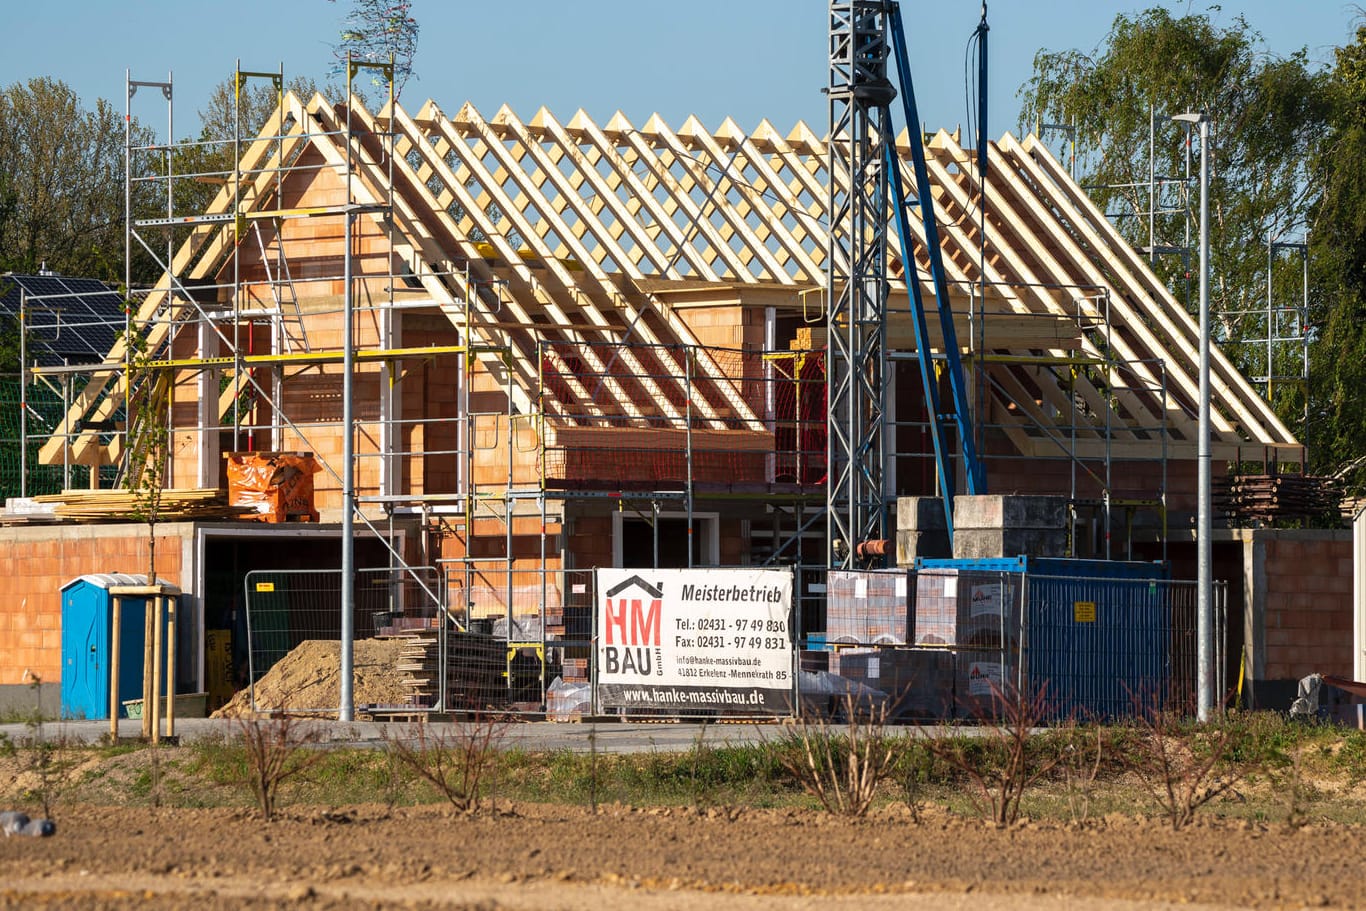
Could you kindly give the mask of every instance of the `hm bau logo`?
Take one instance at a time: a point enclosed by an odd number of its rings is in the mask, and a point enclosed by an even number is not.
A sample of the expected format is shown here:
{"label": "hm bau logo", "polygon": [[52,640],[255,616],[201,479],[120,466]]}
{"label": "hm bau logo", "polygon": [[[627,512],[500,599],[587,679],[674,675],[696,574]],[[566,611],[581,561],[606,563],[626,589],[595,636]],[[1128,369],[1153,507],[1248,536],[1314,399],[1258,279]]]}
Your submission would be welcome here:
{"label": "hm bau logo", "polygon": [[608,674],[629,674],[641,677],[663,676],[661,643],[662,585],[653,585],[634,574],[606,592],[604,616],[604,671]]}

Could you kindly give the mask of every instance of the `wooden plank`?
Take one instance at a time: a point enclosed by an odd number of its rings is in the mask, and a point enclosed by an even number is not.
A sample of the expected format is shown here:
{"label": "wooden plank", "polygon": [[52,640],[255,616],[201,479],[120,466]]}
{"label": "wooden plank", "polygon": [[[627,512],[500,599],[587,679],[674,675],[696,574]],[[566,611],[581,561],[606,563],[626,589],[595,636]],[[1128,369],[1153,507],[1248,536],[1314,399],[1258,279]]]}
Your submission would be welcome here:
{"label": "wooden plank", "polygon": [[[1070,182],[1059,185],[1077,208],[1088,213],[1091,225],[1097,234],[1104,238],[1114,266],[1134,290],[1146,289],[1149,297],[1163,305],[1152,317],[1186,346],[1180,362],[1187,365],[1198,364],[1198,327],[1191,316],[1151,274],[1138,258],[1137,254],[1079,187]],[[1225,405],[1238,414],[1242,422],[1256,426],[1265,433],[1269,431],[1279,437],[1278,441],[1298,445],[1269,403],[1256,392],[1216,344],[1211,349],[1212,391]],[[1033,165],[1052,174],[1055,180],[1062,170],[1052,156],[1035,154],[1041,147],[1035,139],[1028,147],[1020,146],[1021,150]],[[1142,331],[1143,321],[1136,321],[1134,331]]]}

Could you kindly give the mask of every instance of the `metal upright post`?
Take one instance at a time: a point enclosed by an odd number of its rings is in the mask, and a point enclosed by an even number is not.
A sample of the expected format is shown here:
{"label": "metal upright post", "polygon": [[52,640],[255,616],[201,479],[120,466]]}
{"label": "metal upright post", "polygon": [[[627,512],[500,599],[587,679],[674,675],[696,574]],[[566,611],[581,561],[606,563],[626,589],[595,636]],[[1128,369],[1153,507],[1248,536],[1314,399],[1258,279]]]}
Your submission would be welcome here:
{"label": "metal upright post", "polygon": [[353,342],[354,302],[351,252],[355,214],[349,209],[345,215],[343,366],[343,408],[342,427],[343,443],[342,506],[340,695],[339,720],[345,722],[354,721],[353,671],[354,667],[354,525],[355,489],[353,440],[354,436],[354,346]]}
{"label": "metal upright post", "polygon": [[1205,112],[1174,115],[1173,120],[1198,125],[1200,140],[1200,195],[1199,346],[1198,486],[1197,548],[1198,570],[1197,595],[1197,720],[1208,722],[1214,704],[1213,681],[1213,642],[1211,588],[1211,481],[1210,420],[1210,329],[1209,306],[1208,135],[1209,118]]}
{"label": "metal upright post", "polygon": [[351,118],[351,89],[355,72],[349,51],[346,62],[347,78],[346,137],[347,162],[345,172],[346,192],[345,235],[343,273],[344,294],[343,311],[343,409],[342,428],[343,444],[341,552],[340,685],[338,718],[342,722],[354,721],[354,513],[355,509],[354,440],[354,302],[352,248],[355,217],[352,189],[351,157],[353,153]]}
{"label": "metal upright post", "polygon": [[18,329],[20,352],[19,403],[20,448],[20,497],[27,498],[27,474],[28,470],[27,455],[28,442],[27,435],[27,406],[26,399],[28,379],[26,333],[27,329],[27,293],[22,287],[20,291],[18,317]]}

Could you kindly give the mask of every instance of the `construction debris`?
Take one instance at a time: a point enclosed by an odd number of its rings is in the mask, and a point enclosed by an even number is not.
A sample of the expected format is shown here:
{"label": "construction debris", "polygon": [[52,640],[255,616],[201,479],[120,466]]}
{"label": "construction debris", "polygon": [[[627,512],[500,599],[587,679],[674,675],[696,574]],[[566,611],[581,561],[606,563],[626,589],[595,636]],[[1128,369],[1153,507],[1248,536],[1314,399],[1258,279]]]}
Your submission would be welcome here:
{"label": "construction debris", "polygon": [[18,811],[5,811],[0,813],[0,830],[5,836],[18,835],[37,837],[48,837],[56,833],[56,825],[52,820],[44,818],[32,819],[25,813]]}

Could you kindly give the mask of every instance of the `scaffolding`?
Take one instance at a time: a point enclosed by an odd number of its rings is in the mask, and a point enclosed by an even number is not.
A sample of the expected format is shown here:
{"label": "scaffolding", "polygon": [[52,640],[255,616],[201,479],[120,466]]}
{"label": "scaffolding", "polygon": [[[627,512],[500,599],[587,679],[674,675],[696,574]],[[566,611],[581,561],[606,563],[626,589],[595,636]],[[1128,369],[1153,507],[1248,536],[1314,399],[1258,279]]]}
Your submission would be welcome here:
{"label": "scaffolding", "polygon": [[[162,194],[166,214],[129,221],[128,249],[153,258],[163,275],[154,287],[133,293],[100,364],[31,368],[29,378],[63,401],[39,448],[48,465],[89,465],[97,483],[117,483],[129,388],[148,376],[171,376],[172,477],[178,486],[218,487],[224,451],[310,451],[320,462],[322,519],[343,522],[342,539],[373,538],[429,598],[444,632],[497,627],[510,645],[540,656],[536,687],[544,697],[552,651],[575,662],[588,646],[571,614],[588,610],[583,574],[608,563],[793,565],[806,612],[814,616],[828,554],[825,531],[830,465],[828,410],[829,297],[823,283],[828,195],[829,144],[801,125],[785,136],[766,124],[747,135],[730,122],[710,132],[691,118],[677,133],[656,117],[638,129],[619,115],[601,127],[580,113],[564,125],[544,110],[525,123],[505,108],[487,120],[469,105],[450,117],[429,101],[415,116],[391,101],[373,115],[355,97],[342,104],[283,92],[284,74],[240,70],[233,86],[268,79],[279,104],[260,134],[189,145],[222,165],[177,174],[184,147],[162,142],[128,149],[129,198]],[[992,142],[993,184],[977,188],[972,154],[941,132],[925,146],[946,250],[947,287],[975,381],[983,456],[1053,480],[1076,502],[1073,543],[1112,556],[1110,532],[1144,509],[1166,518],[1167,457],[1192,441],[1194,332],[1057,164],[1031,140]],[[889,379],[884,431],[901,439],[926,431],[919,378],[895,376],[908,357],[907,298],[925,265],[903,263],[884,237],[891,273],[881,368]],[[1240,376],[1217,361],[1220,445],[1235,456],[1249,427],[1258,447],[1293,445],[1243,391]],[[923,447],[898,446],[875,490],[879,500],[938,493]],[[1114,466],[1139,459],[1160,467],[1143,491]],[[991,245],[981,254],[977,197],[990,197]],[[185,214],[174,206],[214,193]]]}
{"label": "scaffolding", "polygon": [[[1274,406],[1287,389],[1300,398],[1303,422],[1308,420],[1309,343],[1313,333],[1309,303],[1308,240],[1283,240],[1291,229],[1268,230],[1266,241],[1266,291],[1264,305],[1222,311],[1225,328],[1234,330],[1225,343],[1241,350],[1252,382],[1262,386],[1265,401]],[[1113,221],[1142,218],[1147,224],[1147,243],[1136,246],[1154,264],[1159,256],[1179,256],[1184,277],[1183,298],[1188,309],[1193,309],[1191,279],[1193,212],[1193,158],[1189,134],[1182,140],[1182,164],[1180,174],[1158,173],[1158,125],[1167,121],[1149,104],[1148,171],[1143,181],[1084,187],[1118,192],[1128,208],[1106,214]],[[1275,281],[1280,263],[1296,254],[1300,259],[1300,293],[1283,293],[1278,300]],[[1076,160],[1076,126],[1069,124],[1036,124],[1039,135],[1055,131],[1069,140],[1069,163]],[[1180,242],[1160,242],[1159,219],[1178,218]],[[1281,454],[1269,452],[1255,460],[1275,466]],[[1303,472],[1308,466],[1302,455],[1288,460]],[[1280,468],[1270,467],[1272,475]]]}

